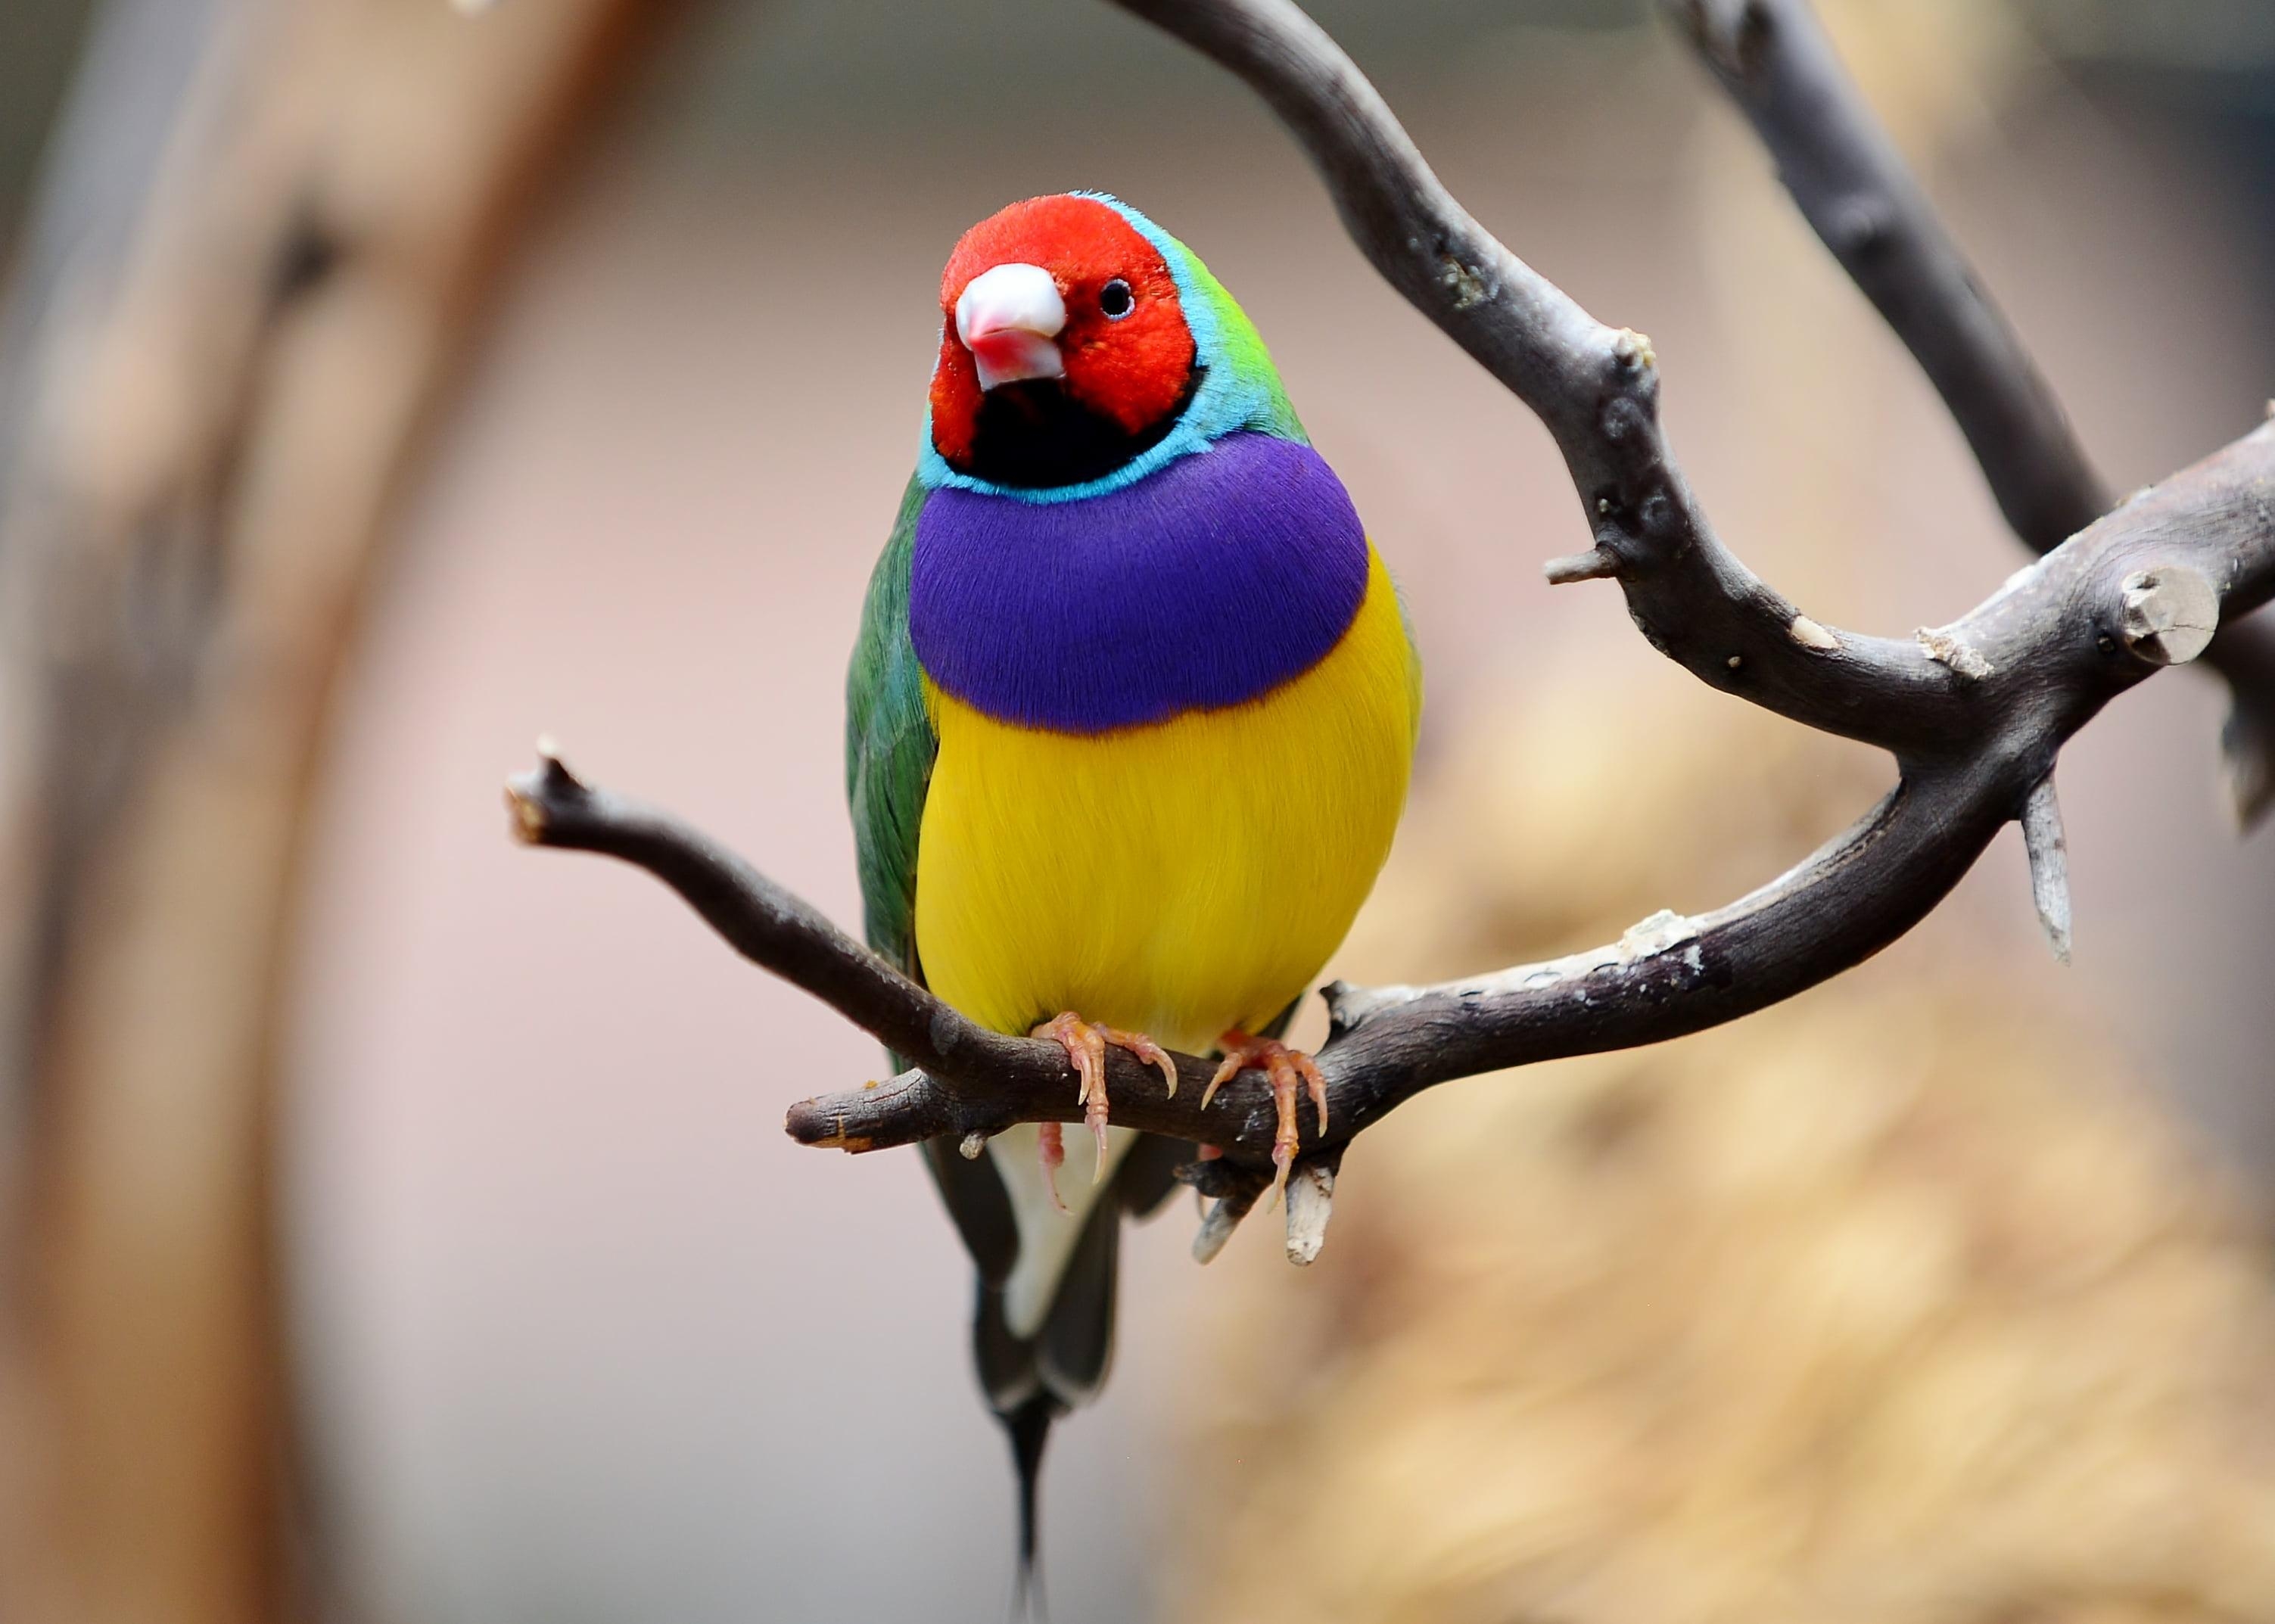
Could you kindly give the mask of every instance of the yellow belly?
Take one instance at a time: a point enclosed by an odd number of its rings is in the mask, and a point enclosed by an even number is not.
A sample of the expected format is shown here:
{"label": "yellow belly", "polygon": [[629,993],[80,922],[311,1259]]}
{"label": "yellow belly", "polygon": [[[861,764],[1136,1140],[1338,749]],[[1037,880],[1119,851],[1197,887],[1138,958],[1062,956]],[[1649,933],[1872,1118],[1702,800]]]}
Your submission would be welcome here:
{"label": "yellow belly", "polygon": [[1095,1022],[1145,1031],[1169,1046],[1205,1052],[1226,1028],[1266,1023],[1305,988],[1342,940],[1387,853],[1407,789],[1419,701],[1418,676],[1387,572],[1375,557],[1359,615],[1341,643],[1312,669],[1251,702],[1103,735],[1081,736],[1030,731],[994,720],[934,690],[928,693],[939,747],[921,824],[916,896],[917,945],[929,986],[973,1020],[1000,1031],[1022,1031],[1064,1008]]}

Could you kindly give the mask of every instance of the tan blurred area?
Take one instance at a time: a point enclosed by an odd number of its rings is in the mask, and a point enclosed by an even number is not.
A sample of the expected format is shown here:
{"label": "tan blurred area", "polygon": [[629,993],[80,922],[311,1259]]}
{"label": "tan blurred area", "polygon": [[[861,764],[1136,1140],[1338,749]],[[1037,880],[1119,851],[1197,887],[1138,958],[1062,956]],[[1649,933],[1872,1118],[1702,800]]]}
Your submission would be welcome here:
{"label": "tan blurred area", "polygon": [[[1193,245],[1246,306],[1404,587],[1430,674],[1424,763],[1402,845],[1337,972],[1407,980],[1583,948],[1659,908],[1706,909],[1776,875],[1883,792],[1886,763],[1708,693],[1637,638],[1611,586],[1546,587],[1537,565],[1585,535],[1568,480],[1536,422],[1366,270],[1292,146],[1236,82],[1100,4],[613,0],[11,0],[0,15],[0,200],[11,282],[0,374],[0,1572],[5,1624],[905,1621],[997,1617],[1010,1579],[1010,1471],[966,1366],[967,1264],[913,1157],[803,1152],[779,1131],[790,1101],[875,1074],[875,1046],[825,1008],[747,970],[645,876],[507,843],[496,788],[546,730],[591,777],[682,812],[843,921],[858,916],[838,755],[843,661],[919,429],[940,261],[963,226],[1017,195],[1094,185],[1130,197]],[[1675,1046],[1436,1090],[1350,1152],[1321,1262],[1293,1271],[1266,1217],[1200,1271],[1182,1203],[1125,1249],[1121,1353],[1107,1397],[1054,1438],[1043,1530],[1054,1615],[1080,1620],[2275,1620],[2265,1207],[2275,1185],[2275,841],[2236,839],[2217,792],[2217,687],[2182,671],[2130,694],[2064,755],[2077,963],[2051,961],[2010,842],[1913,938],[1794,1005]],[[1600,316],[1651,334],[1685,469],[1735,550],[1824,622],[1893,634],[1951,619],[2021,563],[1940,405],[1791,211],[1753,142],[1638,0],[1338,0],[1318,6],[1475,214]],[[1841,48],[2120,488],[2159,478],[2256,422],[2275,380],[2275,33],[2259,0],[1827,0]]]}
{"label": "tan blurred area", "polygon": [[[2275,1589],[2275,1322],[2263,1234],[2090,1016],[1945,930],[1859,975],[1721,1031],[1655,1049],[1553,1065],[1428,1096],[1352,1149],[1328,1251],[1303,1275],[1253,1247],[1204,1305],[1224,1383],[1190,1421],[1183,1562],[1165,1616],[1198,1620],[2208,1620],[2266,1617]],[[1553,679],[1461,740],[1349,965],[1357,975],[1439,974],[1613,935],[1651,901],[1709,889],[1765,825],[1800,837],[1855,802],[1868,775],[1808,735],[1705,699],[1608,745],[1584,717],[1635,695]],[[1704,782],[1747,818],[1697,811]],[[1524,769],[1553,752],[1554,780]]]}

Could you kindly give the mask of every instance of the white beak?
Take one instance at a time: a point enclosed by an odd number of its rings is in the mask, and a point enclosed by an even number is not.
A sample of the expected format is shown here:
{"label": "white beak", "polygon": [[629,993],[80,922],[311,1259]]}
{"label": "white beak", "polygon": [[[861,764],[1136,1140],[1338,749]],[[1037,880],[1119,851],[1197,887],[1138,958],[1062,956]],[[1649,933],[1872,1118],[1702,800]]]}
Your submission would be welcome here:
{"label": "white beak", "polygon": [[1064,302],[1049,271],[1028,263],[1008,263],[993,268],[971,281],[957,301],[955,313],[957,337],[973,355],[983,391],[1009,381],[1063,376],[1063,358],[1054,340],[1067,321]]}

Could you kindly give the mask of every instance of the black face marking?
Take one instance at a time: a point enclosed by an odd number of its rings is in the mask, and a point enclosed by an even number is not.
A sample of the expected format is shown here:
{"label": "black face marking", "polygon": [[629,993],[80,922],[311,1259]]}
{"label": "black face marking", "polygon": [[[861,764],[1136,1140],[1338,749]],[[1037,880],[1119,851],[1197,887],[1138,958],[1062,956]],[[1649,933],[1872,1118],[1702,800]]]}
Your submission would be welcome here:
{"label": "black face marking", "polygon": [[1027,380],[1000,385],[983,396],[976,423],[971,453],[960,470],[1000,485],[1031,488],[1077,484],[1104,476],[1138,457],[1164,439],[1188,405],[1205,370],[1196,366],[1175,407],[1138,434],[1130,434],[1115,420],[1071,397],[1058,379]]}
{"label": "black face marking", "polygon": [[1118,321],[1127,315],[1134,306],[1134,296],[1129,283],[1118,277],[1107,282],[1100,292],[1099,302],[1101,312],[1110,319]]}

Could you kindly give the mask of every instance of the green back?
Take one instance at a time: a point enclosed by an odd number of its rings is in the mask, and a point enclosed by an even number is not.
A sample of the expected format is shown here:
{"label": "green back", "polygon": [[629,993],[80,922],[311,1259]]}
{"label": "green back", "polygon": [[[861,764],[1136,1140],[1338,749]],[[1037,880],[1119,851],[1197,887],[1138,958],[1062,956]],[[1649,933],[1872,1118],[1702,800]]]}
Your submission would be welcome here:
{"label": "green back", "polygon": [[927,495],[921,483],[912,479],[904,495],[889,540],[872,576],[849,676],[846,753],[848,794],[854,828],[866,938],[871,948],[911,975],[920,975],[914,934],[914,904],[919,827],[937,744],[927,714],[920,672],[910,634],[909,596],[917,521]]}

